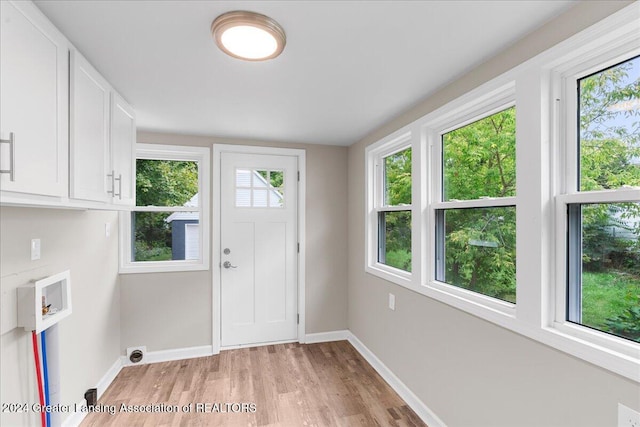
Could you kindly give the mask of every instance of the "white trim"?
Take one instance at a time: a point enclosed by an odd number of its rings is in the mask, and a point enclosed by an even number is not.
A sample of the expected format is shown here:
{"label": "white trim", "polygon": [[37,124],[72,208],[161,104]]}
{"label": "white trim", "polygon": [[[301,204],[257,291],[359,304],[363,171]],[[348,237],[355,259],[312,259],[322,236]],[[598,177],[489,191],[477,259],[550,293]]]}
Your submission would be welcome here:
{"label": "white trim", "polygon": [[517,197],[486,197],[484,198],[469,200],[452,200],[444,202],[437,202],[431,203],[431,208],[435,210],[466,209],[464,208],[485,208],[502,207],[517,206]]}
{"label": "white trim", "polygon": [[[123,367],[123,361],[119,356],[116,360],[98,382],[97,387],[97,399],[101,397],[117,376]],[[79,426],[88,414],[86,411],[74,411],[61,423],[62,427],[75,427]],[[74,405],[74,409],[86,407],[87,403],[85,399],[83,399]]]}
{"label": "white trim", "polygon": [[587,191],[570,194],[560,194],[556,196],[557,198],[558,204],[564,205],[571,204],[611,203],[636,202],[640,199],[640,188],[635,188],[631,189],[625,188],[615,190]]}
{"label": "white trim", "polygon": [[[413,124],[402,128],[377,142],[365,148],[365,180],[366,190],[365,213],[365,267],[366,272],[410,289],[415,289],[418,283],[418,275],[411,273],[420,267],[421,242],[416,238],[412,236],[411,251],[412,258],[411,265],[412,272],[402,270],[382,263],[378,261],[379,244],[378,227],[378,212],[389,212],[406,211],[411,213],[411,224],[413,229],[420,224],[419,206],[416,202],[420,193],[421,185],[417,175],[414,171],[417,163],[416,156],[420,156],[419,131]],[[412,203],[408,205],[384,206],[384,175],[382,171],[383,159],[407,149],[412,149]]]}
{"label": "white trim", "polygon": [[[78,427],[86,417],[88,414],[88,412],[79,411],[75,411],[70,413],[70,414],[61,424],[62,427]],[[87,403],[85,399],[82,400],[74,404],[74,409],[79,408],[87,407]]]}
{"label": "white trim", "polygon": [[349,332],[348,340],[361,355],[407,404],[429,427],[446,427],[446,424],[405,384],[368,348],[356,337],[353,333]]}
{"label": "white trim", "polygon": [[300,342],[296,339],[292,340],[288,340],[276,341],[256,343],[245,344],[229,345],[220,347],[220,351],[225,351],[238,349],[258,347],[262,347],[272,345],[277,345],[293,343],[297,343]]}
{"label": "white trim", "polygon": [[305,344],[312,344],[326,342],[341,341],[350,339],[351,334],[349,330],[335,330],[337,331],[332,331],[317,333],[307,334],[305,337]]}
{"label": "white trim", "polygon": [[143,361],[136,363],[129,361],[126,356],[121,356],[121,362],[124,367],[134,366],[157,363],[179,360],[183,360],[201,357],[206,357],[214,355],[212,345],[206,345],[204,346],[200,346],[163,350],[147,352],[144,355]]}
{"label": "white trim", "polygon": [[99,399],[117,376],[121,370],[123,366],[122,359],[118,358],[98,382],[97,387],[97,398]]}
{"label": "white trim", "polygon": [[[132,207],[130,211],[119,213],[119,274],[190,271],[200,271],[209,269],[210,261],[210,202],[208,185],[210,181],[210,151],[209,147],[179,146],[156,144],[137,143],[135,149],[135,159],[173,160],[198,161],[198,207]],[[131,211],[160,212],[176,212],[180,211],[199,212],[200,236],[200,260],[180,260],[131,262]]]}
{"label": "white trim", "polygon": [[221,181],[220,168],[221,156],[222,152],[235,153],[295,156],[298,160],[298,171],[300,175],[298,183],[298,210],[297,215],[299,251],[298,256],[298,262],[297,307],[299,318],[297,333],[297,342],[305,343],[306,303],[306,239],[305,235],[306,227],[306,150],[274,147],[250,146],[226,144],[213,144],[213,159],[211,179],[213,197],[212,258],[212,353],[217,354],[223,349],[221,343],[221,296],[220,273],[221,253],[220,228],[221,208],[220,204],[221,194]]}

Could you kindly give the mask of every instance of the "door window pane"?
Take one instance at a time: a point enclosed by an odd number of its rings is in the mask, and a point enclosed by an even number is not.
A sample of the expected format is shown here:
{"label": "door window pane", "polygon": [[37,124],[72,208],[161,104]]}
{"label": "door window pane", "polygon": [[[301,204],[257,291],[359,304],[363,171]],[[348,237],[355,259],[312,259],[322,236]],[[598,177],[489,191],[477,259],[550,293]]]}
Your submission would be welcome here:
{"label": "door window pane", "polygon": [[284,205],[284,170],[246,169],[236,169],[235,207],[242,207],[269,208],[282,208]]}
{"label": "door window pane", "polygon": [[267,207],[268,199],[268,190],[264,189],[254,189],[253,192],[253,202],[252,206],[255,207]]}
{"label": "door window pane", "polygon": [[236,187],[251,187],[251,172],[250,170],[242,169],[237,169],[236,172]]}

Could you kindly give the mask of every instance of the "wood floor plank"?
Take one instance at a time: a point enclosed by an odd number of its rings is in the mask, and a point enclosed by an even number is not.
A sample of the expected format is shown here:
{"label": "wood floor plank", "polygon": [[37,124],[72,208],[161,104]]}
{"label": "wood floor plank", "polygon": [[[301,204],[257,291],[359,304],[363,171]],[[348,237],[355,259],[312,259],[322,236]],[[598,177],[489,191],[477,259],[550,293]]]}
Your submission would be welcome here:
{"label": "wood floor plank", "polygon": [[[104,406],[115,406],[116,414],[102,413],[90,413],[82,423],[82,427],[103,426],[222,426],[226,427],[243,426],[392,426],[425,427],[422,421],[347,341],[304,345],[293,343],[224,351],[215,356],[129,367],[123,368],[98,403]],[[118,412],[121,405],[164,405],[164,412]]]}

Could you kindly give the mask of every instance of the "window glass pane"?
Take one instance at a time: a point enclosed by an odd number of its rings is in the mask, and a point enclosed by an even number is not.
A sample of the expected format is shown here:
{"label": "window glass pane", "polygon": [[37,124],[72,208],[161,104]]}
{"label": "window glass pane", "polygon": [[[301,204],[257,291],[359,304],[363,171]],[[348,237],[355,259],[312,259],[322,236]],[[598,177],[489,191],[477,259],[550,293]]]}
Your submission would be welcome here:
{"label": "window glass pane", "polygon": [[284,172],[282,171],[270,171],[270,182],[271,186],[275,188],[279,188],[283,186],[284,184]]}
{"label": "window glass pane", "polygon": [[132,261],[160,261],[194,259],[199,259],[199,229],[198,212],[132,212],[131,216],[133,244],[132,251]]}
{"label": "window glass pane", "polygon": [[267,207],[267,204],[268,190],[264,189],[254,189],[253,192],[253,207]]}
{"label": "window glass pane", "polygon": [[190,161],[136,159],[136,206],[182,206],[188,203],[188,206],[197,206],[198,178],[198,162]]}
{"label": "window glass pane", "polygon": [[385,189],[384,202],[385,206],[411,205],[412,201],[411,180],[411,161],[412,153],[410,148],[384,158],[384,171]]}
{"label": "window glass pane", "polygon": [[442,136],[443,152],[443,200],[471,200],[486,197],[507,197],[515,195],[516,182],[515,165],[515,106],[445,134]]}
{"label": "window glass pane", "polygon": [[640,56],[579,80],[579,121],[580,169],[579,186],[582,191],[620,188],[625,185],[632,186],[640,186]]}
{"label": "window glass pane", "polygon": [[250,187],[251,185],[251,171],[249,170],[241,169],[237,169],[236,172],[236,187]]}
{"label": "window glass pane", "polygon": [[516,302],[516,282],[515,278],[516,268],[516,207],[493,207],[491,208],[456,209],[439,211],[438,215],[444,232],[438,251],[438,259],[444,258],[444,268],[437,269],[439,272],[436,279],[449,284],[514,303]]}
{"label": "window glass pane", "polygon": [[379,243],[378,262],[400,269],[411,272],[411,211],[398,211],[396,212],[379,212]]}
{"label": "window glass pane", "polygon": [[281,187],[280,189],[274,189],[269,192],[269,206],[272,207],[283,207],[284,205],[284,191]]}
{"label": "window glass pane", "polygon": [[251,205],[251,189],[242,189],[238,188],[240,189],[236,189],[236,207],[250,207]]}
{"label": "window glass pane", "polygon": [[268,171],[264,170],[255,170],[253,176],[253,187],[255,187],[262,188],[267,187],[268,177]]}
{"label": "window glass pane", "polygon": [[578,310],[569,311],[569,320],[596,329],[640,342],[640,203],[612,203],[610,204],[585,204],[577,211],[580,217],[572,220],[580,220],[581,236],[579,248],[572,245],[572,256],[580,257],[581,275],[576,286],[570,286],[569,298],[578,301]]}

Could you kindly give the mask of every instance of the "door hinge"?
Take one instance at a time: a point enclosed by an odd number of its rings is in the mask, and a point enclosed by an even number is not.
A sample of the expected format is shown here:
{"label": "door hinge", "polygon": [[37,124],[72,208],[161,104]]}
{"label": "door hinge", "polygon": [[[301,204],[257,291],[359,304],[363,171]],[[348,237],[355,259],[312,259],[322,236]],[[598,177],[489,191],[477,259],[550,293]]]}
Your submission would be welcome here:
{"label": "door hinge", "polygon": [[297,252],[300,253],[300,243],[297,243]]}
{"label": "door hinge", "polygon": [[297,324],[301,323],[300,322],[300,316],[298,312],[297,317]]}
{"label": "door hinge", "polygon": [[298,171],[297,174],[297,180],[300,181],[300,171]]}

